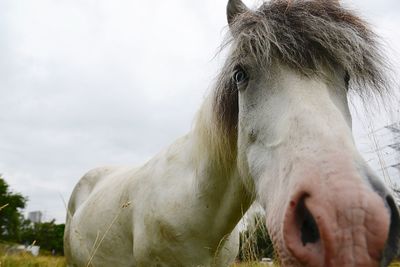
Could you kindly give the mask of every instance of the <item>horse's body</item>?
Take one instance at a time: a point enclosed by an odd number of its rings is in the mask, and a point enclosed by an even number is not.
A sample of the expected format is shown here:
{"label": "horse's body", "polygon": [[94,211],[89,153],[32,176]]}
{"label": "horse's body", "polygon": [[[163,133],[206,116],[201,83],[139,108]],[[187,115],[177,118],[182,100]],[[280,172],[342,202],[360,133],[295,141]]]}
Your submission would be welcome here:
{"label": "horse's body", "polygon": [[[250,203],[246,198],[242,184],[237,175],[233,175],[229,178],[212,169],[208,161],[213,156],[204,154],[199,158],[194,157],[196,146],[193,136],[190,134],[181,139],[140,168],[124,168],[112,167],[95,169],[86,174],[77,185],[71,197],[69,208],[74,217],[68,219],[66,236],[70,237],[65,243],[67,257],[72,260],[70,265],[86,266],[89,261],[95,266],[228,266],[236,257],[239,245],[238,231],[233,229]],[[212,181],[207,180],[211,174]]]}
{"label": "horse's body", "polygon": [[215,89],[204,102],[191,132],[139,168],[100,168],[87,173],[77,185],[71,197],[65,235],[65,252],[69,265],[74,266],[197,266],[228,266],[234,259],[238,251],[238,234],[236,225],[255,197],[265,210],[268,229],[283,266],[336,267],[369,267],[386,266],[398,254],[400,218],[394,202],[387,189],[373,173],[356,150],[351,133],[351,119],[346,98],[350,79],[356,91],[364,95],[383,94],[386,84],[380,68],[382,61],[373,36],[364,22],[342,7],[335,1],[276,0],[264,5],[257,11],[248,10],[239,0],[230,0],[228,7],[228,19],[232,36],[232,49]]}

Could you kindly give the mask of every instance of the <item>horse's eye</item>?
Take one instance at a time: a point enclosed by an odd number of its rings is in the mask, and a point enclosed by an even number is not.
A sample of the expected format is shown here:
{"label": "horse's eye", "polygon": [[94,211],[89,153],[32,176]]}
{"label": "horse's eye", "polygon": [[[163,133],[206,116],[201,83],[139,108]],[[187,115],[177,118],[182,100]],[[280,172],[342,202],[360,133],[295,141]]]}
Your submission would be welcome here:
{"label": "horse's eye", "polygon": [[245,70],[241,67],[237,67],[234,73],[234,81],[235,81],[237,85],[239,85],[247,81],[248,79],[248,75]]}

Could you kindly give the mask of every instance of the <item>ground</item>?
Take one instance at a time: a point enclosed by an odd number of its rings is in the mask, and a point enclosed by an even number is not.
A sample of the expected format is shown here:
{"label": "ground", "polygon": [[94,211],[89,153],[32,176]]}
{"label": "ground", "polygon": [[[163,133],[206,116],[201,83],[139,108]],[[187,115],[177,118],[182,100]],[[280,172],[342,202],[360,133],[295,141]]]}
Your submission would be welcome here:
{"label": "ground", "polygon": [[[65,260],[63,257],[41,256],[37,257],[33,257],[29,255],[18,255],[10,256],[0,255],[0,267],[65,267]],[[265,267],[270,266],[266,264],[256,263],[241,263],[239,264],[235,264],[230,267]],[[400,267],[400,262],[391,263],[390,267]],[[278,267],[278,265],[274,265],[273,267]]]}

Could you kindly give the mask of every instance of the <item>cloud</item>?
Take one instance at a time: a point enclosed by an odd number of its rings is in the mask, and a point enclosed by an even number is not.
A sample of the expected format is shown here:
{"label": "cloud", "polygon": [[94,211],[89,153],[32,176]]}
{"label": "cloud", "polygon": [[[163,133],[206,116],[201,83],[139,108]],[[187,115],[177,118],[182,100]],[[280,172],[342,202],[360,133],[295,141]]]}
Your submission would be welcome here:
{"label": "cloud", "polygon": [[0,11],[0,32],[4,39],[0,44],[0,101],[1,107],[0,120],[2,127],[0,134],[0,169],[14,189],[28,196],[30,200],[27,210],[44,210],[48,220],[54,217],[59,221],[63,221],[65,212],[59,193],[67,200],[75,183],[89,169],[106,164],[140,164],[190,128],[192,119],[214,75],[215,63],[212,59],[217,49],[223,24],[214,33],[208,34],[219,16],[203,17],[217,6],[210,0],[198,13],[194,6],[186,4],[182,1],[153,1],[149,3],[97,1],[19,1],[2,1]]}
{"label": "cloud", "polygon": [[[18,1],[6,0],[0,2],[0,119],[0,170],[14,189],[28,196],[30,200],[26,211],[43,210],[47,219],[56,218],[60,223],[64,220],[65,210],[62,198],[67,201],[75,183],[86,171],[97,166],[109,164],[140,164],[190,129],[195,113],[212,84],[224,56],[216,56],[226,30],[225,2],[212,0],[196,1],[173,0],[169,1],[92,1],[62,0]],[[375,1],[359,1],[350,2],[372,19],[377,28],[383,32],[394,46],[400,52],[400,38],[396,34],[399,21],[395,13],[399,4],[395,0]],[[251,7],[255,1],[246,1]]]}

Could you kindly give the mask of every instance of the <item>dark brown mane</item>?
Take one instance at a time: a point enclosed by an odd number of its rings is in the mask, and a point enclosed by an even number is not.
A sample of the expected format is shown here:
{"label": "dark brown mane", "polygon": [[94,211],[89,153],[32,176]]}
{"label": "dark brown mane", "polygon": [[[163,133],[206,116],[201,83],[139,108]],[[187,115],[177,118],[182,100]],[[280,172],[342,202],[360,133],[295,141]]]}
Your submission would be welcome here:
{"label": "dark brown mane", "polygon": [[332,69],[336,66],[342,67],[351,77],[350,89],[362,96],[381,95],[387,91],[388,85],[385,74],[386,66],[385,60],[381,55],[376,35],[370,29],[367,23],[350,11],[344,8],[336,1],[314,0],[273,0],[265,3],[256,11],[247,11],[236,17],[230,27],[230,37],[227,42],[232,46],[230,55],[218,79],[214,97],[214,109],[217,122],[226,134],[236,134],[238,109],[238,95],[231,77],[235,67],[245,59],[249,59],[260,68],[267,68],[273,62],[279,62],[288,66],[307,76],[314,75],[321,75],[319,71],[323,65]]}

